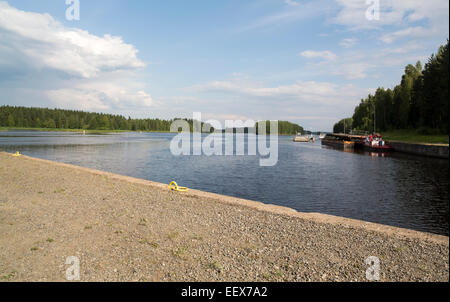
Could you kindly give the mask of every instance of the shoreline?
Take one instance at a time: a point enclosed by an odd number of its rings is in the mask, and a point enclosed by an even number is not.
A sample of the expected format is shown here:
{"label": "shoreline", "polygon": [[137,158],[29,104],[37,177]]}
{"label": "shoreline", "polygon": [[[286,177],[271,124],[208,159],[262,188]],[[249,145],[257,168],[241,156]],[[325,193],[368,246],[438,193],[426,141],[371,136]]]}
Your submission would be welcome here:
{"label": "shoreline", "polygon": [[[22,131],[45,132],[63,132],[78,133],[82,134],[84,130],[88,134],[112,134],[135,133],[164,133],[162,134],[171,133],[176,134],[177,132],[166,131],[146,130],[139,131],[127,130],[96,130],[72,129],[50,128],[20,128],[0,127],[0,132],[17,131]],[[294,137],[296,134],[278,134],[278,136]],[[221,130],[217,130],[217,134],[223,134],[226,133]],[[202,132],[202,135],[211,134],[207,132]],[[266,136],[270,136],[270,134],[266,134]]]}
{"label": "shoreline", "polygon": [[[230,205],[243,206],[256,210],[281,215],[286,215],[292,217],[300,218],[322,223],[326,223],[348,227],[357,227],[366,230],[384,233],[389,235],[394,234],[406,237],[412,239],[423,239],[435,242],[449,242],[448,236],[414,230],[355,219],[332,215],[314,212],[310,213],[304,212],[300,212],[292,208],[273,204],[267,204],[262,202],[209,192],[189,188],[187,192],[179,193],[186,197],[205,198]],[[44,163],[73,169],[131,183],[149,186],[161,190],[168,191],[168,184],[161,183],[139,178],[114,173],[80,166],[22,155],[21,157]],[[10,153],[0,151],[0,153]]]}
{"label": "shoreline", "polygon": [[83,133],[83,131],[86,131],[86,134],[96,134],[100,133],[103,134],[107,134],[112,133],[110,134],[131,133],[141,133],[139,132],[148,133],[172,133],[169,131],[148,131],[150,130],[144,131],[122,130],[100,130],[78,129],[72,129],[50,128],[32,128],[0,127],[0,133],[2,132],[15,131],[21,131],[44,132],[60,132],[79,133]]}
{"label": "shoreline", "polygon": [[[12,271],[18,272],[8,281],[31,280],[64,281],[64,263],[61,257],[73,251],[82,258],[84,280],[151,281],[258,281],[364,281],[365,272],[364,257],[377,255],[391,268],[382,275],[382,281],[448,281],[448,261],[449,237],[317,213],[302,213],[290,208],[195,190],[184,193],[172,192],[164,184],[72,165],[24,156],[14,158],[10,153],[0,152],[0,188],[6,193],[0,202],[0,244],[6,248],[0,252],[0,276],[10,276]],[[140,258],[139,265],[122,264],[124,258],[133,261]],[[411,264],[403,261],[415,256]],[[110,260],[101,260],[102,254]],[[29,264],[33,260],[39,264]],[[242,266],[250,271],[242,271]]]}

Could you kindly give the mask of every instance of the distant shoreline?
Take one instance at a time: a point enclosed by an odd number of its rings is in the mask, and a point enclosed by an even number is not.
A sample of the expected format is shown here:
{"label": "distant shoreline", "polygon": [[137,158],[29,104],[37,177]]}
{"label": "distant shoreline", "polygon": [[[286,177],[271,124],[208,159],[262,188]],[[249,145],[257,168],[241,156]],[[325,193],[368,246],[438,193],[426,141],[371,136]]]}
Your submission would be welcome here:
{"label": "distant shoreline", "polygon": [[145,130],[140,131],[126,130],[106,130],[98,129],[100,130],[86,129],[72,129],[50,128],[30,128],[10,127],[0,127],[0,132],[13,131],[25,131],[48,132],[67,132],[82,133],[85,131],[90,134],[95,133],[125,133],[129,132],[138,133],[142,132],[151,133],[172,133],[169,131],[148,131],[150,130],[144,131]]}
{"label": "distant shoreline", "polygon": [[[104,134],[111,133],[176,133],[174,132],[167,131],[151,130],[135,130],[137,131],[130,130],[103,130],[81,129],[71,129],[49,128],[29,128],[7,127],[0,127],[0,132],[15,131],[25,131],[48,132],[62,132],[83,133],[85,130],[87,134],[104,133]],[[278,136],[286,136],[291,137],[296,135],[294,134],[278,134]],[[221,130],[217,130],[219,134],[225,134]],[[210,134],[204,132],[201,134]],[[270,136],[270,133],[265,135]]]}

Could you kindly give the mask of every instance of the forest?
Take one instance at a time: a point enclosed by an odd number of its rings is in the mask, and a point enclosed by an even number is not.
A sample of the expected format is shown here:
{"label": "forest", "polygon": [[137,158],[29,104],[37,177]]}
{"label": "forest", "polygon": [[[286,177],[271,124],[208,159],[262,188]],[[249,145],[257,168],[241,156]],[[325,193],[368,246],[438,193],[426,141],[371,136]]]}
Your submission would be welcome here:
{"label": "forest", "polygon": [[[120,115],[116,115],[69,110],[10,106],[0,106],[0,127],[13,128],[59,129],[90,130],[132,131],[154,131],[169,132],[171,124],[174,120],[148,119],[136,119],[126,118]],[[278,121],[279,135],[289,135],[303,132],[303,127],[286,121]],[[182,119],[188,122],[192,132],[193,126],[193,119]],[[267,121],[267,134],[270,130],[270,125]],[[211,132],[215,130],[211,126]],[[203,130],[204,123],[201,124]]]}
{"label": "forest", "polygon": [[391,89],[378,88],[374,95],[370,95],[365,99],[361,100],[360,104],[356,107],[352,118],[343,119],[334,125],[334,132],[344,132],[344,119],[346,132],[353,130],[359,130],[373,132],[389,131],[403,129],[414,129],[423,134],[449,134],[449,128],[448,114],[449,110],[449,40],[445,45],[441,46],[436,54],[431,55],[424,67],[419,60],[415,65],[408,64],[405,68],[400,84]]}
{"label": "forest", "polygon": [[[278,121],[278,134],[281,135],[295,135],[298,133],[303,133],[305,129],[301,126],[287,121]],[[270,121],[260,121],[255,124],[256,132],[258,135],[258,127],[259,123],[266,123],[266,134],[270,134]]]}
{"label": "forest", "polygon": [[[15,128],[77,129],[91,130],[134,131],[154,131],[169,132],[171,124],[174,120],[148,119],[136,119],[126,118],[120,115],[116,115],[69,110],[41,108],[34,108],[10,106],[0,106],[0,127]],[[193,127],[193,119],[184,119],[190,124],[191,132]]]}

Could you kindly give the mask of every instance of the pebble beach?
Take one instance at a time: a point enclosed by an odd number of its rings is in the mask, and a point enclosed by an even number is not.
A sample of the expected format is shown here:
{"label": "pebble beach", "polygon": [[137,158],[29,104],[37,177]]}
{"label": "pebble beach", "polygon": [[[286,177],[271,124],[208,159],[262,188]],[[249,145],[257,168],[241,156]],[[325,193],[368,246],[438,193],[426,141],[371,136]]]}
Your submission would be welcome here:
{"label": "pebble beach", "polygon": [[292,209],[195,190],[184,192],[171,191],[165,184],[24,156],[15,157],[8,153],[0,152],[0,282],[33,281],[66,281],[67,257],[76,256],[80,261],[80,281],[302,281],[366,281],[367,257],[374,256],[380,260],[379,281],[449,281],[449,237],[316,213],[301,213]]}

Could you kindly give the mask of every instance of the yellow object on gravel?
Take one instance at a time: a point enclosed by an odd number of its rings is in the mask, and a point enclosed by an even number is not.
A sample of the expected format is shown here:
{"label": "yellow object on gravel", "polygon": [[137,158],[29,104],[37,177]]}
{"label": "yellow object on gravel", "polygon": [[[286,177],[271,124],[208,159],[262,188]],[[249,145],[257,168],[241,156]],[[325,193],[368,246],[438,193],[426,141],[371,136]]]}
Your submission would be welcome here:
{"label": "yellow object on gravel", "polygon": [[15,157],[20,157],[21,155],[18,151],[14,154],[12,155]]}
{"label": "yellow object on gravel", "polygon": [[185,192],[189,190],[187,187],[182,187],[178,186],[178,184],[174,181],[173,181],[168,185],[169,189],[180,192]]}

